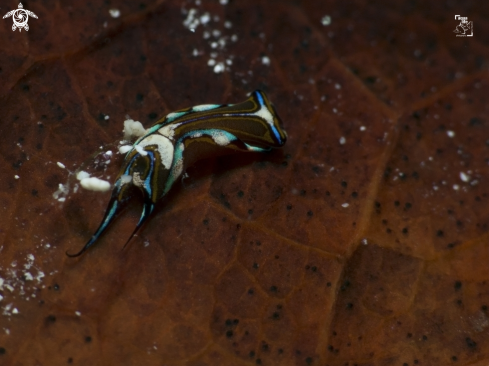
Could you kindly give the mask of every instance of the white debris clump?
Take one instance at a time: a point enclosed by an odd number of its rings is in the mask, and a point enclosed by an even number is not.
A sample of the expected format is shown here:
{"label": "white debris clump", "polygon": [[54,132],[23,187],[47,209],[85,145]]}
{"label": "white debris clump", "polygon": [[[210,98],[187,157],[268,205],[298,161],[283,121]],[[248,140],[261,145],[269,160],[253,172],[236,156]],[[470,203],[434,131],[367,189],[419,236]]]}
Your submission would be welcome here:
{"label": "white debris clump", "polygon": [[[36,257],[32,254],[27,254],[26,257],[12,262],[8,266],[4,268],[0,265],[0,292],[3,292],[0,296],[0,310],[2,315],[9,317],[20,313],[19,308],[14,306],[10,299],[22,299],[26,301],[36,297],[37,292],[46,286],[42,284],[42,280],[45,276],[44,272],[39,269],[34,263]],[[10,333],[4,328],[7,334]],[[2,302],[7,304],[2,306]]]}
{"label": "white debris clump", "polygon": [[59,201],[60,202],[64,202],[69,192],[69,186],[68,184],[64,184],[66,185],[60,183],[59,185],[58,183],[58,190],[53,193],[53,198]]}
{"label": "white debris clump", "polygon": [[147,131],[139,121],[135,121],[131,119],[126,119],[124,122],[124,126],[123,130],[124,136],[124,140],[130,141],[133,138],[138,138],[144,135]]}
{"label": "white debris clump", "polygon": [[76,177],[80,181],[80,185],[87,190],[104,192],[109,190],[111,186],[110,183],[104,180],[94,177],[90,177],[90,174],[84,171],[80,171],[81,172],[78,172]]}
{"label": "white debris clump", "polygon": [[[206,46],[209,56],[205,61],[209,67],[211,67],[214,73],[218,74],[229,70],[233,62],[234,55],[230,55],[225,49],[229,41],[235,43],[238,39],[236,34],[230,34],[230,31],[233,26],[231,21],[225,20],[221,20],[219,15],[201,9],[202,2],[197,0],[194,7],[188,9],[183,6],[181,10],[184,17],[182,24],[186,28],[191,32],[197,35],[201,29],[200,34],[207,44]],[[206,50],[193,48],[192,53],[193,58],[207,54]],[[227,5],[228,0],[220,0],[220,5]]]}
{"label": "white debris clump", "polygon": [[119,147],[119,152],[120,154],[124,154],[128,152],[132,149],[132,145],[123,145]]}

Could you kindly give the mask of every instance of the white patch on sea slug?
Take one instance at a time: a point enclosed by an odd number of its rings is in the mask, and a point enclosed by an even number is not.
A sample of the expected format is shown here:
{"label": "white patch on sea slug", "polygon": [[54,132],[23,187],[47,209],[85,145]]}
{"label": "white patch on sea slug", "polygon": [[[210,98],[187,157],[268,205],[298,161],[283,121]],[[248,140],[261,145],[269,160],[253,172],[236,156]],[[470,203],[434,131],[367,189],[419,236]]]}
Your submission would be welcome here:
{"label": "white patch on sea slug", "polygon": [[170,124],[163,127],[158,130],[158,133],[172,140],[174,139],[175,128],[178,127],[178,124],[174,124],[172,125]]}
{"label": "white patch on sea slug", "polygon": [[132,176],[128,175],[122,175],[120,179],[121,180],[121,184],[126,184],[131,183],[133,179]]}
{"label": "white patch on sea slug", "polygon": [[221,132],[215,132],[217,133],[213,133],[211,136],[216,144],[220,146],[224,146],[228,145],[231,141],[228,136]]}
{"label": "white patch on sea slug", "polygon": [[274,120],[272,115],[268,109],[264,106],[262,106],[258,111],[253,114],[255,115],[262,118],[272,127],[273,127],[273,122]]}
{"label": "white patch on sea slug", "polygon": [[161,162],[166,169],[170,169],[173,161],[174,148],[173,145],[169,139],[159,134],[152,134],[143,139],[137,146],[139,146],[142,148],[152,145],[156,145],[161,158]]}
{"label": "white patch on sea slug", "polygon": [[139,172],[135,172],[133,175],[132,180],[133,184],[138,187],[143,187],[144,185],[144,181],[141,179],[140,174]]}

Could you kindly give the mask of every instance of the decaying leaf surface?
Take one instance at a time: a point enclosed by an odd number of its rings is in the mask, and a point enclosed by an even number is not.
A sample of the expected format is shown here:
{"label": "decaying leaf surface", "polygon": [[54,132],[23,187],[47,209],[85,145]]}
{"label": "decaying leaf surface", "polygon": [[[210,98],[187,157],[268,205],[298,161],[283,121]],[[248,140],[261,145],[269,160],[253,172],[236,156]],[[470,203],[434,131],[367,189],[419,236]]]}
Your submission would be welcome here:
{"label": "decaying leaf surface", "polygon": [[[489,360],[489,233],[488,185],[489,138],[488,9],[479,2],[417,2],[223,1],[63,2],[23,3],[39,17],[29,20],[30,31],[12,32],[10,17],[0,24],[0,211],[0,365],[453,365],[485,365]],[[99,242],[80,259],[67,258],[63,253],[80,248],[99,224],[110,194],[81,190],[73,174],[82,168],[103,179],[113,179],[123,158],[116,153],[126,115],[148,126],[170,111],[198,104],[240,102],[255,88],[266,90],[282,118],[289,137],[285,148],[266,154],[242,154],[204,161],[189,169],[188,175],[158,207],[150,221],[125,250],[120,250],[137,221],[138,198]],[[474,26],[474,37],[455,37],[456,15],[467,16]],[[13,2],[2,12],[17,8]]]}

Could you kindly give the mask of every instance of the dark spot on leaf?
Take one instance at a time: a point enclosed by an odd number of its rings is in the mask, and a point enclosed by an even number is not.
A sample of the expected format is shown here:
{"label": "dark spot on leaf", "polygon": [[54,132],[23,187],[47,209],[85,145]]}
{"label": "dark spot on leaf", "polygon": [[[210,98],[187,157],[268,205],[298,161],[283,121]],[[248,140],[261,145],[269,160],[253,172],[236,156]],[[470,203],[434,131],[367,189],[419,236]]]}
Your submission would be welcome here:
{"label": "dark spot on leaf", "polygon": [[471,126],[483,125],[483,121],[480,118],[474,117],[470,119],[469,124]]}
{"label": "dark spot on leaf", "polygon": [[46,321],[50,323],[54,323],[56,321],[56,317],[53,315],[49,315],[46,317]]}
{"label": "dark spot on leaf", "polygon": [[351,284],[349,280],[345,280],[341,286],[340,289],[343,291],[345,291],[350,285]]}
{"label": "dark spot on leaf", "polygon": [[465,342],[466,340],[466,343],[469,348],[473,348],[477,347],[477,343],[469,337],[466,337]]}
{"label": "dark spot on leaf", "polygon": [[377,81],[377,77],[373,76],[369,76],[365,78],[365,82],[368,84],[373,84]]}

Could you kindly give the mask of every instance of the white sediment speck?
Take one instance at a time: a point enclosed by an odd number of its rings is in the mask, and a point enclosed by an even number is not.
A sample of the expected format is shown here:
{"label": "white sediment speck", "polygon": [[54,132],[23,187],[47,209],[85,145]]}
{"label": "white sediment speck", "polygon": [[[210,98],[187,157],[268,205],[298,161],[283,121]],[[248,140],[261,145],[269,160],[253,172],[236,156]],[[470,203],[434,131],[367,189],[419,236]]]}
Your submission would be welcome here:
{"label": "white sediment speck", "polygon": [[17,175],[14,175],[15,180],[16,179],[19,179],[21,177]]}
{"label": "white sediment speck", "polygon": [[368,245],[368,240],[365,238],[364,237],[361,241],[362,244],[364,245]]}
{"label": "white sediment speck", "polygon": [[183,25],[190,30],[194,30],[200,23],[199,19],[196,17],[197,13],[197,9],[193,8],[188,11],[186,19],[183,21]]}
{"label": "white sediment speck", "polygon": [[267,66],[270,65],[270,58],[268,56],[264,56],[260,59],[262,60],[262,64]]}
{"label": "white sediment speck", "polygon": [[105,115],[104,118],[104,120],[109,120],[110,118],[110,116],[109,115]]}
{"label": "white sediment speck", "polygon": [[463,172],[460,172],[460,179],[464,182],[469,182],[470,180],[470,176]]}
{"label": "white sediment speck", "polygon": [[213,72],[214,71],[216,73],[220,73],[224,71],[225,69],[224,63],[220,62],[218,63],[214,66]]}
{"label": "white sediment speck", "polygon": [[341,205],[344,209],[345,208],[349,207],[349,203],[344,203]]}
{"label": "white sediment speck", "polygon": [[331,16],[327,15],[326,15],[321,18],[321,23],[323,26],[327,26],[331,24]]}
{"label": "white sediment speck", "polygon": [[110,9],[109,12],[112,18],[119,18],[121,13],[120,14],[120,10],[116,9]]}
{"label": "white sediment speck", "polygon": [[204,25],[208,23],[211,19],[210,14],[206,12],[207,13],[205,13],[201,16],[200,17],[200,23]]}
{"label": "white sediment speck", "polygon": [[366,127],[364,126],[360,126],[360,131],[365,131],[366,129]]}
{"label": "white sediment speck", "polygon": [[66,168],[64,164],[60,162],[57,162],[58,167],[63,168],[61,169],[65,169]]}
{"label": "white sediment speck", "polygon": [[453,138],[455,136],[455,132],[450,130],[448,130],[447,133],[448,137]]}
{"label": "white sediment speck", "polygon": [[219,0],[219,3],[222,5],[224,5],[228,4],[228,0]]}
{"label": "white sediment speck", "polygon": [[458,186],[460,185],[454,184],[453,187],[454,190],[459,190],[460,187]]}
{"label": "white sediment speck", "polygon": [[340,136],[339,142],[342,146],[343,145],[346,143],[346,140],[344,136],[342,136],[341,138]]}
{"label": "white sediment speck", "polygon": [[79,311],[75,311],[75,315],[77,316],[81,316],[81,312]]}

